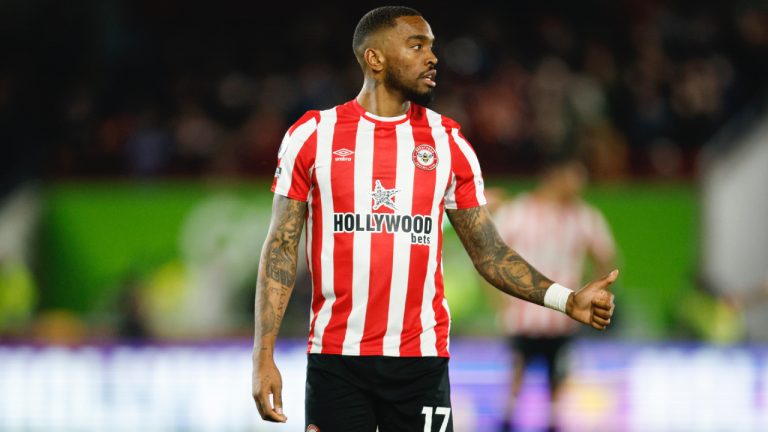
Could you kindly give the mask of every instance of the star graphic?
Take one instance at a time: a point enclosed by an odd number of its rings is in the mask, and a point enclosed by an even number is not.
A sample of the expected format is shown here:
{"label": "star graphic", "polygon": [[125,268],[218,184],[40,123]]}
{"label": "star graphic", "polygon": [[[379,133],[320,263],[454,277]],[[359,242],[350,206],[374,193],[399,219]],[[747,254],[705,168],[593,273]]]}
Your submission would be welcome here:
{"label": "star graphic", "polygon": [[385,206],[393,210],[398,210],[395,205],[393,198],[394,195],[400,191],[397,189],[385,189],[381,184],[380,180],[376,180],[375,187],[371,194],[374,202],[373,205],[373,210],[378,210],[381,206]]}

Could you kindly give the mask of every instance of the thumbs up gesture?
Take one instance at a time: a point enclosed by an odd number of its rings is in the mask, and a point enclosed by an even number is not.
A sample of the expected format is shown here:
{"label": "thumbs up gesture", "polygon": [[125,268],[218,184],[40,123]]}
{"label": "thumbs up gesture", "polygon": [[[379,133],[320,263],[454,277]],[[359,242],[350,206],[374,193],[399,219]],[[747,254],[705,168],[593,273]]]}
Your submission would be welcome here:
{"label": "thumbs up gesture", "polygon": [[594,328],[600,330],[605,330],[610,323],[614,310],[614,295],[610,290],[610,286],[618,277],[618,270],[613,270],[610,274],[603,278],[593,281],[589,283],[579,290],[574,292],[568,299],[566,306],[566,312],[568,316],[584,324],[590,325]]}

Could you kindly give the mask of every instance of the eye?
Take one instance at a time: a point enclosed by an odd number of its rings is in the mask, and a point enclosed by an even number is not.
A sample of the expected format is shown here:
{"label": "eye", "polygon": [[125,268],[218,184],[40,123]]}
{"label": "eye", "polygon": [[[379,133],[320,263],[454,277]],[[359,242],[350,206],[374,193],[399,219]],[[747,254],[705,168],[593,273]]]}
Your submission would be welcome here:
{"label": "eye", "polygon": [[412,46],[413,49],[420,50],[422,48],[422,44],[416,44]]}

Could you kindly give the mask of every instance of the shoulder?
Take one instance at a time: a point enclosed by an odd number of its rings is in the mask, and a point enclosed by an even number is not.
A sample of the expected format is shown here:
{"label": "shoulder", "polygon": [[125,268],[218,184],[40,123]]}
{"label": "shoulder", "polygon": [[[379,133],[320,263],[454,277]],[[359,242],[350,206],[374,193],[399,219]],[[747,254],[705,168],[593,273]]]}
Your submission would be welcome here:
{"label": "shoulder", "polygon": [[524,191],[514,196],[510,202],[510,204],[517,206],[522,206],[534,204],[534,200],[530,192]]}
{"label": "shoulder", "polygon": [[426,117],[434,119],[432,120],[437,120],[447,129],[454,129],[459,130],[461,127],[457,121],[450,117],[437,112],[429,108],[417,104],[413,104],[412,118],[421,118]]}
{"label": "shoulder", "polygon": [[320,118],[320,110],[309,110],[304,113],[298,120],[294,122],[288,130],[287,134],[292,135],[300,128],[308,127],[312,129],[316,128],[318,122]]}
{"label": "shoulder", "polygon": [[578,212],[581,216],[581,219],[584,223],[589,225],[590,227],[595,226],[601,226],[607,223],[605,218],[602,212],[596,207],[583,200],[580,200],[577,205]]}
{"label": "shoulder", "polygon": [[591,217],[598,217],[602,216],[601,212],[594,206],[583,199],[579,199],[575,204],[576,207],[579,212],[587,215]]}
{"label": "shoulder", "polygon": [[521,193],[516,196],[500,204],[495,213],[495,218],[500,225],[504,227],[505,230],[509,230],[525,218],[531,205],[531,201],[527,193]]}
{"label": "shoulder", "polygon": [[535,205],[535,202],[528,192],[520,192],[511,199],[504,204],[505,208],[509,211],[514,213],[522,211]]}
{"label": "shoulder", "polygon": [[527,192],[522,192],[502,203],[499,207],[499,211],[509,220],[516,220],[524,217],[529,214],[531,209],[535,208],[536,202]]}
{"label": "shoulder", "polygon": [[457,121],[450,117],[443,115],[441,115],[443,124],[446,128],[451,129],[460,130],[461,126]]}
{"label": "shoulder", "polygon": [[291,157],[296,157],[300,151],[312,137],[317,129],[320,118],[320,111],[316,110],[310,110],[305,113],[289,127],[285,134],[278,150],[278,159],[282,159],[288,155],[294,155]]}

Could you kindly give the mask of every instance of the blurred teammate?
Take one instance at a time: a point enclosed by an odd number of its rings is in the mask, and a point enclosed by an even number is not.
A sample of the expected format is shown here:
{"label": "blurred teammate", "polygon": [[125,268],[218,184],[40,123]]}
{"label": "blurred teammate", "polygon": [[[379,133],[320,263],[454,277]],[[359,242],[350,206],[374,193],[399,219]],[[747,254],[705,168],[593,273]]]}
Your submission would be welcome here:
{"label": "blurred teammate", "polygon": [[480,168],[474,153],[455,121],[425,108],[437,83],[432,29],[416,10],[402,7],[384,7],[370,11],[359,22],[353,35],[353,49],[364,74],[363,88],[355,99],[325,111],[309,111],[288,130],[278,155],[271,225],[262,252],[257,280],[255,334],[253,357],[253,396],[263,420],[285,422],[281,398],[282,380],[273,358],[275,339],[295,280],[299,238],[305,223],[307,231],[307,259],[312,273],[313,293],[309,331],[304,430],[329,432],[452,431],[452,421],[448,372],[450,316],[443,291],[441,260],[442,233],[440,227],[445,211],[479,272],[495,286],[508,294],[561,310],[576,320],[604,330],[613,314],[613,296],[607,289],[617,276],[616,272],[574,293],[543,276],[501,241],[486,207]]}
{"label": "blurred teammate", "polygon": [[[588,176],[583,165],[575,158],[565,157],[551,160],[543,171],[539,186],[531,193],[522,194],[513,200],[500,204],[494,216],[501,238],[536,267],[556,281],[567,286],[578,286],[582,279],[586,258],[592,258],[596,274],[607,272],[614,261],[614,241],[605,220],[599,211],[581,200],[580,196]],[[531,303],[508,297],[501,317],[506,330],[509,334],[514,364],[513,375],[502,430],[511,431],[515,404],[520,391],[526,366],[538,357],[546,363],[550,396],[549,429],[555,430],[555,403],[566,372],[563,353],[577,327],[576,322],[564,315]]]}

